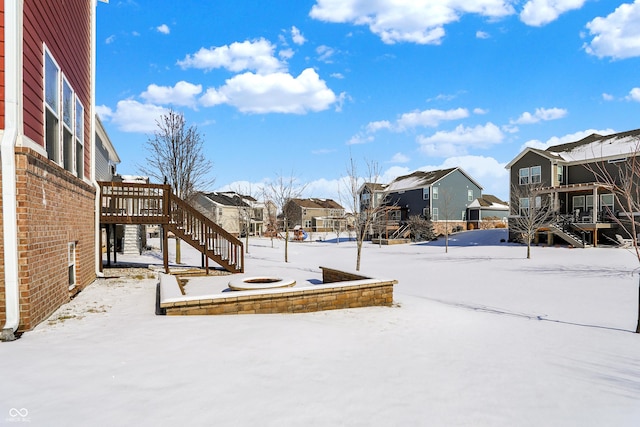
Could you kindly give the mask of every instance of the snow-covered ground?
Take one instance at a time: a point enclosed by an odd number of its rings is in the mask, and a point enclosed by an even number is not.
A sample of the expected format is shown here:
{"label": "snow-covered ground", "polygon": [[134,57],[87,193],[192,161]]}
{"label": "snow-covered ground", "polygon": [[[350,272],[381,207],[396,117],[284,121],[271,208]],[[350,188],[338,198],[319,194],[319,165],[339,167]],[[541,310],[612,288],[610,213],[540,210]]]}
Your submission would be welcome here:
{"label": "snow-covered ground", "polygon": [[[172,426],[176,425],[265,426],[640,426],[640,336],[635,334],[638,296],[638,261],[626,249],[608,248],[579,249],[534,247],[529,261],[524,247],[500,242],[504,230],[463,232],[452,237],[448,254],[441,242],[391,246],[364,245],[361,273],[397,279],[393,307],[378,307],[289,315],[252,315],[171,317],[154,315],[156,281],[144,272],[137,278],[125,277],[98,280],[38,327],[11,343],[0,343],[3,372],[0,382],[0,424],[27,422],[34,426],[74,426],[101,425]],[[284,263],[283,242],[252,238],[246,261],[246,274],[272,274],[316,281],[320,276],[319,266],[355,270],[355,242],[318,242],[290,243],[289,263]],[[139,257],[119,257],[118,261],[161,264],[161,257],[147,254]],[[182,244],[183,260],[199,266],[200,256]]]}

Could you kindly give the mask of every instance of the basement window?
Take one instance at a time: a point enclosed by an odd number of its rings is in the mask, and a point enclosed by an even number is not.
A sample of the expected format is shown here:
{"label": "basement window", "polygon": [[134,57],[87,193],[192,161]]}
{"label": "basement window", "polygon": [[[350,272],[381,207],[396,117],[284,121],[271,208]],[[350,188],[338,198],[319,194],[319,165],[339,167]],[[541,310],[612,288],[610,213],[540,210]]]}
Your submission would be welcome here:
{"label": "basement window", "polygon": [[76,285],[76,246],[75,242],[70,242],[68,246],[68,270],[69,286],[69,290],[73,289]]}

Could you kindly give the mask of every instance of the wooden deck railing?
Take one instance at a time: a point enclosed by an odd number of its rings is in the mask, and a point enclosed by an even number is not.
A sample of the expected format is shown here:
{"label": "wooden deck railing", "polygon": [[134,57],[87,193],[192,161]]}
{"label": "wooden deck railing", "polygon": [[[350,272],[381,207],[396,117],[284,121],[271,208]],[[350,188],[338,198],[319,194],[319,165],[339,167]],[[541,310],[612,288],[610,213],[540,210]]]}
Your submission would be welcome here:
{"label": "wooden deck railing", "polygon": [[170,185],[114,182],[99,182],[101,193],[101,224],[154,224],[162,225],[164,230],[171,232],[229,271],[234,272],[244,272],[244,258],[243,243],[234,236],[205,216],[188,203],[174,194]]}

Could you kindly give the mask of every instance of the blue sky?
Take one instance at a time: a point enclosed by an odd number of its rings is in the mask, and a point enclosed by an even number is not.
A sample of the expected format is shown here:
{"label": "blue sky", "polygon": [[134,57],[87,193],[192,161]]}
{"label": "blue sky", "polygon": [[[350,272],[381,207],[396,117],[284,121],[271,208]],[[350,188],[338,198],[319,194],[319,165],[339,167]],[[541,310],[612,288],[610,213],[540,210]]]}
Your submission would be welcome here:
{"label": "blue sky", "polygon": [[280,176],[295,176],[306,185],[305,196],[339,198],[338,189],[351,156],[364,172],[366,161],[380,164],[383,182],[410,172],[460,166],[484,187],[484,193],[507,199],[509,181],[504,166],[526,146],[542,147],[576,140],[591,133],[610,133],[640,128],[640,1],[584,0],[311,0],[233,1],[115,0],[98,4],[96,105],[100,116],[122,160],[118,170],[123,174],[137,174],[145,157],[144,144],[156,128],[155,120],[170,108],[179,111],[204,135],[206,156],[214,162],[215,189],[256,189]]}

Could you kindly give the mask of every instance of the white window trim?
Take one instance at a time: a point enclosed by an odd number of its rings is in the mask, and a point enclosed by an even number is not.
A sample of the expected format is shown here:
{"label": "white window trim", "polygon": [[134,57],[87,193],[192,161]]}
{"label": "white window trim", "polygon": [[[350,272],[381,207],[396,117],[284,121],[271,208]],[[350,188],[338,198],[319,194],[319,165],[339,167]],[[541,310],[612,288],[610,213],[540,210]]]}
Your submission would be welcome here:
{"label": "white window trim", "polygon": [[438,208],[433,208],[432,211],[431,217],[432,221],[438,221],[438,217],[439,213],[438,212]]}
{"label": "white window trim", "polygon": [[[43,104],[44,102],[43,117],[44,147],[48,157],[49,153],[49,143],[47,140],[47,130],[46,126],[47,120],[47,111],[51,112],[58,122],[57,133],[57,158],[51,158],[49,159],[59,165],[60,165],[62,156],[61,147],[62,121],[63,121],[60,113],[62,101],[62,91],[61,78],[62,74],[61,69],[55,58],[44,44],[43,55]],[[47,61],[49,58],[57,71],[56,76],[55,89],[57,104],[55,108],[48,103],[47,98]]]}
{"label": "white window trim", "polygon": [[69,276],[69,291],[76,287],[77,283],[76,257],[76,246],[75,242],[69,242],[68,247],[68,264],[69,272],[74,274]]}
{"label": "white window trim", "polygon": [[474,200],[474,196],[473,198],[474,193],[473,189],[468,189],[468,201],[471,202]]}
{"label": "white window trim", "polygon": [[[530,173],[529,168],[520,168],[519,171],[519,185],[528,185],[529,183],[529,177]],[[523,174],[523,171],[526,171],[526,175]]]}
{"label": "white window trim", "polygon": [[432,198],[433,200],[437,200],[439,195],[438,187],[433,187],[432,190]]}
{"label": "white window trim", "polygon": [[429,200],[430,187],[426,187],[424,188],[423,189],[423,200]]}

